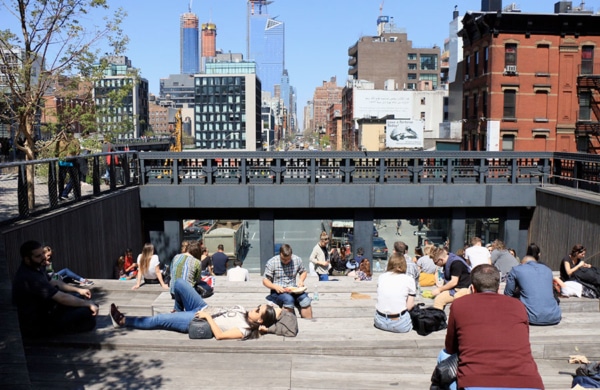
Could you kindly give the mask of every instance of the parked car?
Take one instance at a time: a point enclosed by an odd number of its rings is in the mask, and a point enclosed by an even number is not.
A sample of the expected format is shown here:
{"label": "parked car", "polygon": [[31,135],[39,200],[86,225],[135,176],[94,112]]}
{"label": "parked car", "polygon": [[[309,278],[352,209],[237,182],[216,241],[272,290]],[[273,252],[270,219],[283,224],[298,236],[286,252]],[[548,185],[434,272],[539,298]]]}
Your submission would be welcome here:
{"label": "parked car", "polygon": [[374,237],[373,240],[373,246],[372,255],[374,260],[378,259],[381,260],[387,260],[388,256],[388,249],[386,243],[384,239],[380,237]]}

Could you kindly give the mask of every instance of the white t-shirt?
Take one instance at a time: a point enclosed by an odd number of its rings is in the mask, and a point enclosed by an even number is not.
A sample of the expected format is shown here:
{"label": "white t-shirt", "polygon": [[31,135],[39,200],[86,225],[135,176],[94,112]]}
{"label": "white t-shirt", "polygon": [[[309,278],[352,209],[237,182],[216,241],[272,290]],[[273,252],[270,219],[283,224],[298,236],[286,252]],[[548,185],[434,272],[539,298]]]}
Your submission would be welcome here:
{"label": "white t-shirt", "polygon": [[476,246],[478,245],[469,247],[465,251],[465,258],[469,260],[471,264],[471,269],[475,268],[477,265],[486,264],[490,264],[491,255],[488,249],[482,246]]}
{"label": "white t-shirt", "polygon": [[[160,263],[159,259],[157,255],[153,255],[150,260],[148,270],[142,276],[146,279],[157,279],[156,268]],[[139,267],[141,259],[141,254],[139,254],[137,260],[138,267]]]}
{"label": "white t-shirt", "polygon": [[227,280],[230,281],[237,281],[241,282],[248,281],[249,279],[249,272],[247,269],[237,266],[233,268],[232,268],[227,271]]}
{"label": "white t-shirt", "polygon": [[406,302],[409,295],[416,296],[416,285],[414,279],[410,276],[406,274],[398,274],[390,272],[385,272],[379,276],[377,290],[377,301],[376,308],[380,313],[394,314],[398,314],[407,309]]}

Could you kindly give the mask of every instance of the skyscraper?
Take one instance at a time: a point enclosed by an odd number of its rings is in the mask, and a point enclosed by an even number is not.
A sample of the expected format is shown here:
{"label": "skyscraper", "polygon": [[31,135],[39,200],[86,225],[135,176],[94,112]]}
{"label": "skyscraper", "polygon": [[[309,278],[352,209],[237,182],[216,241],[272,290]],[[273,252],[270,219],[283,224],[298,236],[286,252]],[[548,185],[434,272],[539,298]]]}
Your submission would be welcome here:
{"label": "skyscraper", "polygon": [[180,74],[192,74],[199,73],[200,69],[199,65],[200,61],[199,40],[199,23],[197,15],[191,12],[191,5],[190,3],[189,12],[182,14],[180,18]]}
{"label": "skyscraper", "polygon": [[284,22],[275,19],[270,17],[267,10],[267,5],[274,1],[262,0],[248,0],[247,5],[247,22],[248,26],[247,37],[247,59],[251,61],[255,61],[257,65],[257,74],[261,81],[263,90],[274,93],[274,85],[280,84],[285,65],[285,54],[284,50],[285,34]]}

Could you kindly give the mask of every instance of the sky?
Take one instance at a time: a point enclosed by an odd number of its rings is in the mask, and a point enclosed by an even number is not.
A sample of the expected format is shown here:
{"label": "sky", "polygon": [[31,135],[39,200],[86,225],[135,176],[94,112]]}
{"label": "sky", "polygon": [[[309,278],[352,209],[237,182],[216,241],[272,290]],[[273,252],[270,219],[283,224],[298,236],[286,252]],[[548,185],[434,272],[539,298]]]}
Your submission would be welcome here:
{"label": "sky", "polygon": [[[377,19],[380,14],[393,17],[397,27],[404,28],[415,48],[427,48],[436,45],[443,48],[444,40],[449,36],[449,25],[455,5],[460,15],[481,9],[481,0],[278,0],[273,0],[273,4],[268,5],[268,13],[285,23],[285,66],[288,70],[291,85],[296,88],[298,100],[298,116],[301,123],[303,108],[312,97],[315,88],[335,77],[339,86],[344,86],[347,79],[348,63],[347,50],[362,36],[372,36],[377,34]],[[125,34],[131,39],[126,54],[133,64],[149,82],[150,92],[159,95],[159,80],[180,72],[180,42],[179,19],[182,13],[188,12],[189,0],[109,0],[110,7],[123,7],[129,13],[122,26]],[[208,22],[216,23],[217,28],[216,46],[224,52],[241,53],[246,57],[246,0],[196,0],[191,3],[191,11],[198,15],[200,24]],[[556,0],[523,0],[515,2],[522,12],[553,13]],[[587,0],[584,7],[595,12],[600,12],[600,0]],[[5,28],[8,14],[5,9],[0,9],[0,28]],[[504,7],[514,2],[503,0]],[[14,26],[14,21],[8,20],[8,26]],[[578,6],[580,2],[575,0],[573,6]]]}

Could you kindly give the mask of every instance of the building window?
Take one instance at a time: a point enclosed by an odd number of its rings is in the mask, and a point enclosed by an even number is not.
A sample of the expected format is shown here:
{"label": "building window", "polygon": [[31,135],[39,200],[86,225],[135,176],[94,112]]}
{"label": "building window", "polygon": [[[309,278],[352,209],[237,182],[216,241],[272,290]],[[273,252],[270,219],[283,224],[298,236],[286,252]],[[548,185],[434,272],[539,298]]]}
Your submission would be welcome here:
{"label": "building window", "polygon": [[409,90],[416,90],[416,83],[407,83],[407,87],[405,87]]}
{"label": "building window", "polygon": [[504,91],[504,95],[503,118],[505,119],[514,119],[516,116],[516,90],[508,89]]}
{"label": "building window", "polygon": [[423,121],[427,120],[426,119],[426,114],[425,112],[421,112],[420,115],[420,119]]}
{"label": "building window", "polygon": [[415,63],[408,63],[408,70],[417,70],[417,64]]}
{"label": "building window", "polygon": [[467,119],[468,117],[469,119],[470,111],[470,98],[469,96],[465,96],[464,99],[464,109],[463,118]]}
{"label": "building window", "polygon": [[485,92],[482,92],[482,115],[485,117],[487,117],[488,107],[488,95],[487,91],[483,91]]}
{"label": "building window", "polygon": [[437,88],[437,81],[438,75],[436,74],[420,74],[419,80],[426,81],[430,81],[431,83],[432,88],[435,89]]}
{"label": "building window", "polygon": [[509,135],[503,135],[502,138],[502,151],[514,151],[515,137],[515,136],[511,134]]}
{"label": "building window", "polygon": [[476,119],[478,115],[478,94],[474,93],[473,96],[473,115]]}
{"label": "building window", "polygon": [[483,53],[484,58],[483,67],[483,72],[484,74],[488,73],[489,57],[489,47],[486,46],[484,49],[484,55]]}
{"label": "building window", "polygon": [[411,61],[416,61],[417,59],[417,54],[415,53],[408,53],[408,60]]}
{"label": "building window", "polygon": [[478,77],[479,59],[479,51],[476,51],[474,54],[474,77]]}
{"label": "building window", "polygon": [[438,68],[437,60],[438,58],[437,54],[421,54],[420,58],[421,70],[437,70]]}
{"label": "building window", "polygon": [[535,95],[535,103],[534,108],[535,112],[534,116],[534,120],[539,121],[546,121],[548,117],[547,113],[548,99],[548,95],[547,91],[537,91]]}
{"label": "building window", "polygon": [[470,55],[466,57],[465,74],[465,80],[468,80],[469,78],[470,71],[471,65],[471,57]]}
{"label": "building window", "polygon": [[517,44],[513,43],[507,43],[505,46],[505,67],[510,66],[516,66],[517,64]]}
{"label": "building window", "polygon": [[535,64],[538,69],[537,73],[544,74],[549,74],[549,62],[550,64],[549,55],[549,50],[550,48],[548,44],[541,44],[537,46],[537,47]]}
{"label": "building window", "polygon": [[583,46],[582,48],[581,67],[581,74],[593,74],[593,57],[594,47],[592,46]]}
{"label": "building window", "polygon": [[421,99],[421,105],[425,105],[426,103],[426,99],[427,98],[423,97]]}
{"label": "building window", "polygon": [[590,91],[581,91],[579,94],[579,114],[578,119],[588,121],[591,119],[591,95]]}
{"label": "building window", "polygon": [[415,73],[408,73],[407,77],[409,81],[410,80],[416,80],[417,78],[417,74]]}

